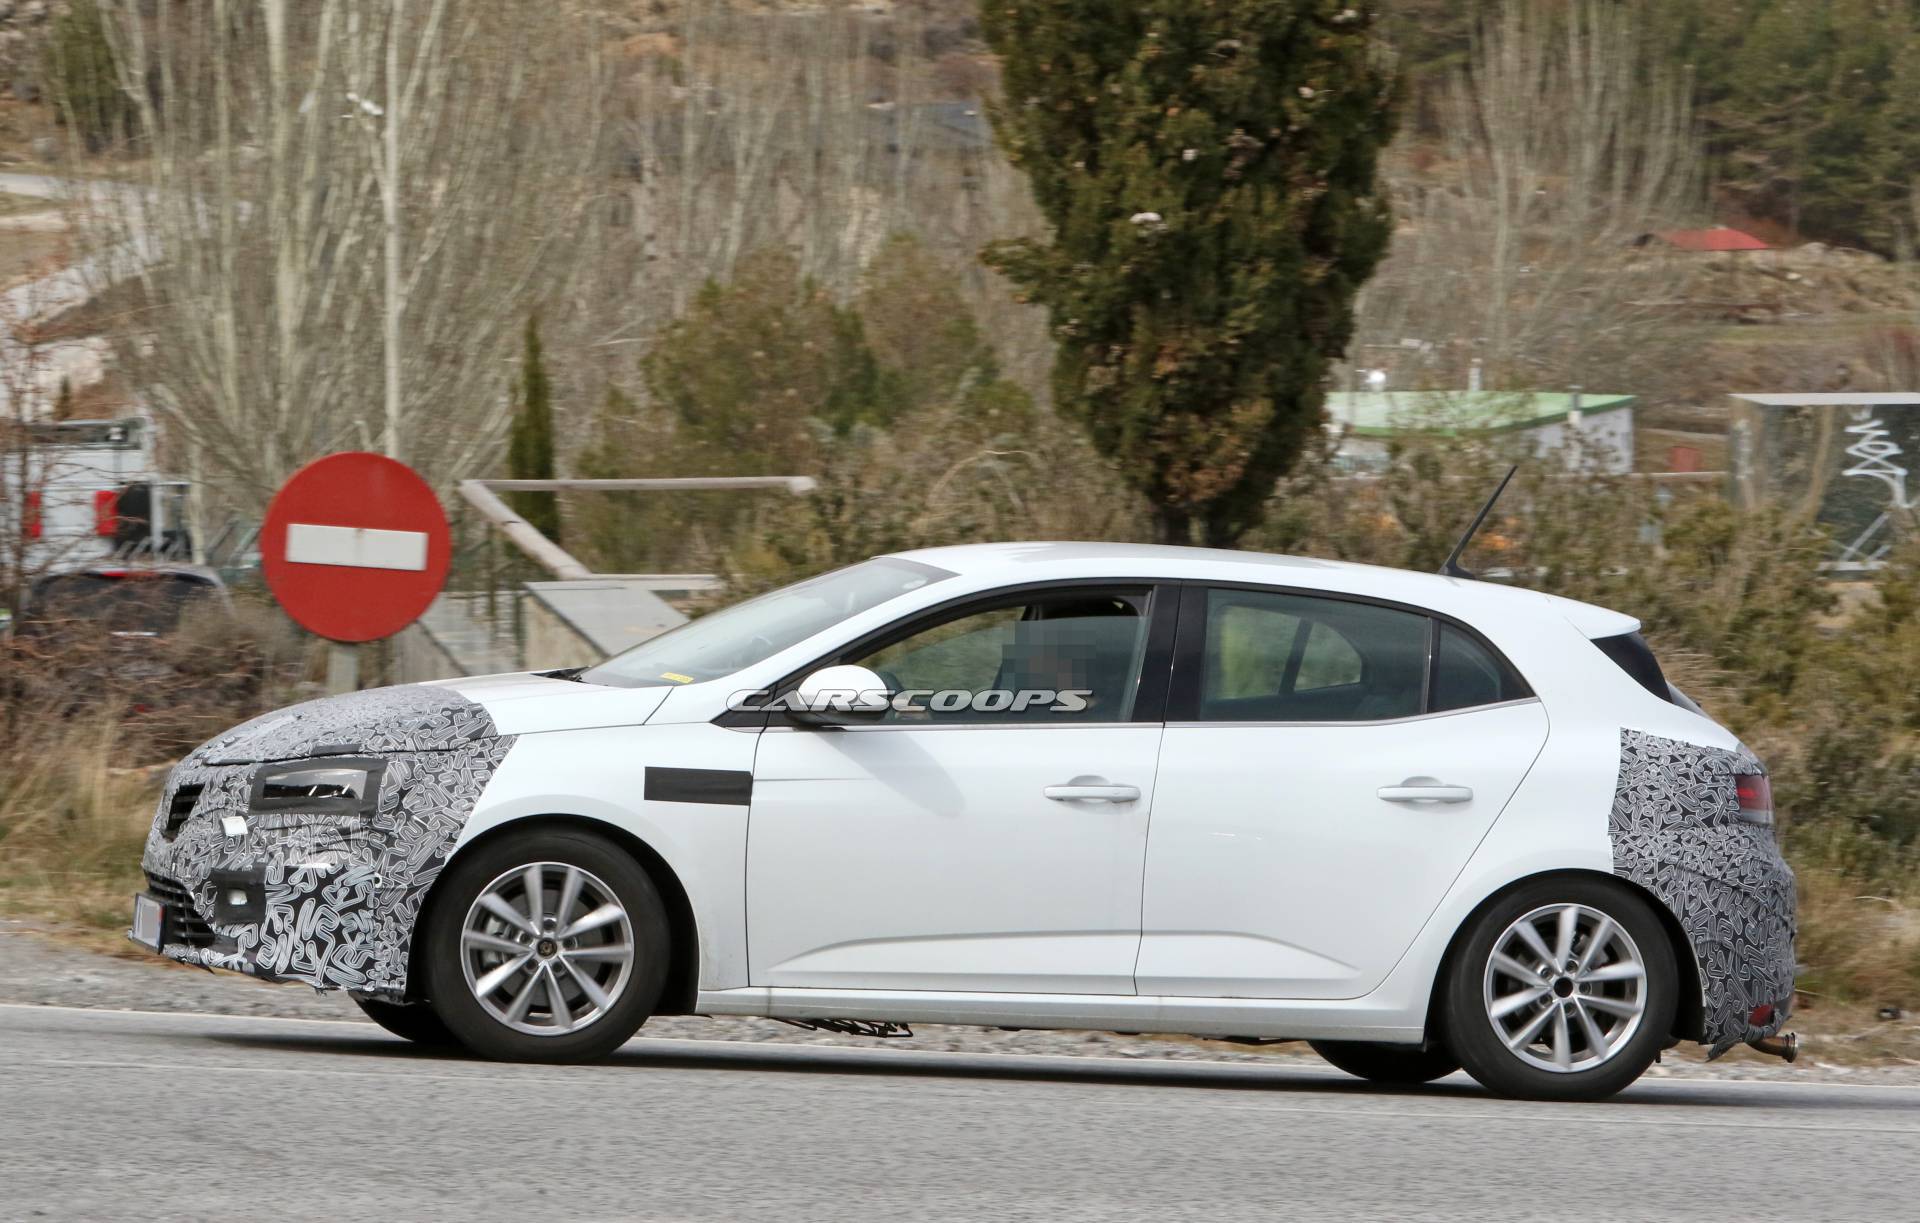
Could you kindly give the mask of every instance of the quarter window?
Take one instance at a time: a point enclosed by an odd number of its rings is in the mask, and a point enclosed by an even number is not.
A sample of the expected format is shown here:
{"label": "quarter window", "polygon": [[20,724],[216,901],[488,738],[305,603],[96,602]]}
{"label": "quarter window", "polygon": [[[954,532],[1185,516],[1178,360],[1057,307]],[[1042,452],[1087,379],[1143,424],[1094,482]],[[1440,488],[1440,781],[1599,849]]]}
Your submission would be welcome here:
{"label": "quarter window", "polygon": [[1467,708],[1522,698],[1530,694],[1511,667],[1482,644],[1454,625],[1441,622],[1435,652],[1429,712],[1439,712]]}

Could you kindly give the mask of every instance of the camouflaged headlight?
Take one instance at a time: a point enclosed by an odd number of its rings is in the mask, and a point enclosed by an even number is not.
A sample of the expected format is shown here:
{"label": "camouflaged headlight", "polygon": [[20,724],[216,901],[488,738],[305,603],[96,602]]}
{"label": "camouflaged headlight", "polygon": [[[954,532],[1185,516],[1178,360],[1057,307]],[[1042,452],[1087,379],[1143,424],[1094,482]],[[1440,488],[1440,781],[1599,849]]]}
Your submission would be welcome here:
{"label": "camouflaged headlight", "polygon": [[248,812],[294,811],[318,813],[368,814],[376,808],[385,762],[377,759],[339,757],[261,765],[253,777]]}

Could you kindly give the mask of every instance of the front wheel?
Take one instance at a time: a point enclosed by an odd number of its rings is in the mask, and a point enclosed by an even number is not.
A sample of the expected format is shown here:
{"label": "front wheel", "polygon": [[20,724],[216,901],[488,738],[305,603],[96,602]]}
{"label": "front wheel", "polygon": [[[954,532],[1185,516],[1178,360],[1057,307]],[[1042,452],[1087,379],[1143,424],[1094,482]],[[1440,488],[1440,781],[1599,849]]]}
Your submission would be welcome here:
{"label": "front wheel", "polygon": [[1400,1085],[1419,1085],[1444,1077],[1460,1068],[1460,1063],[1445,1048],[1352,1041],[1309,1041],[1310,1047],[1333,1066],[1357,1077],[1378,1083]]}
{"label": "front wheel", "polygon": [[1451,1049],[1471,1076],[1500,1095],[1539,1100],[1597,1100],[1616,1094],[1645,1072],[1668,1041],[1677,1002],[1677,969],[1665,929],[1644,901],[1617,884],[1597,879],[1546,879],[1518,888],[1479,916],[1450,965],[1446,988],[1444,1029]]}
{"label": "front wheel", "polygon": [[665,908],[649,876],[631,857],[600,837],[572,831],[547,831],[509,837],[456,860],[440,884],[427,926],[427,972],[435,1011],[461,1043],[482,1056],[509,1061],[572,1062],[599,1059],[625,1043],[648,1018],[664,987],[670,944]]}

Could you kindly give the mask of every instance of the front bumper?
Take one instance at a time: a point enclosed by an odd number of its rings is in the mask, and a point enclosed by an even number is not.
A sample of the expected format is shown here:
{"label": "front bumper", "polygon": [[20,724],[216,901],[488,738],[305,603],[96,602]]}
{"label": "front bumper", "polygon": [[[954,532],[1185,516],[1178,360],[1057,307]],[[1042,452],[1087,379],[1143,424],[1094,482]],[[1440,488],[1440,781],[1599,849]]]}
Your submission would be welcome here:
{"label": "front bumper", "polygon": [[405,996],[409,950],[422,905],[492,774],[513,744],[510,736],[469,740],[446,750],[388,753],[377,808],[365,815],[298,811],[248,812],[255,764],[213,764],[196,753],[171,774],[142,857],[150,892],[167,904],[169,916],[160,953],[179,961],[261,977],[396,998]]}

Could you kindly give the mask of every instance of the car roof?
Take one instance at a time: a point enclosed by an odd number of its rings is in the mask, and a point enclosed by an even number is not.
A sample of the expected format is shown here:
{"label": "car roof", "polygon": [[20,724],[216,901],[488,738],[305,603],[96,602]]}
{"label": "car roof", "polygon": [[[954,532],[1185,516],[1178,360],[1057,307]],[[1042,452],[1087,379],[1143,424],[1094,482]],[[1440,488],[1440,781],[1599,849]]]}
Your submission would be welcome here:
{"label": "car roof", "polygon": [[1007,582],[1082,577],[1207,580],[1303,588],[1399,602],[1469,617],[1480,611],[1503,613],[1557,611],[1592,638],[1633,631],[1640,623],[1631,616],[1564,598],[1494,583],[1334,560],[1245,551],[1176,546],[1101,542],[1038,541],[937,547],[889,554],[983,581],[1002,580]]}

